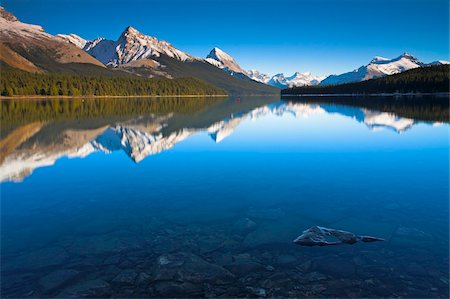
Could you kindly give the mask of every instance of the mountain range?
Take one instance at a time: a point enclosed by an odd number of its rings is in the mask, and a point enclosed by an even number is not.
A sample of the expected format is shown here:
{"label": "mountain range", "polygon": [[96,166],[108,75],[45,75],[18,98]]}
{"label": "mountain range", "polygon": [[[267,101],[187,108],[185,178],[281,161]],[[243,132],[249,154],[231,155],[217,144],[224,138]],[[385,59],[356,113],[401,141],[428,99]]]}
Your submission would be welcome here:
{"label": "mountain range", "polygon": [[271,76],[255,70],[244,70],[233,57],[217,47],[213,48],[205,58],[196,57],[175,47],[170,43],[142,33],[129,25],[116,40],[110,40],[100,37],[93,40],[87,40],[75,34],[62,34],[52,35],[46,32],[41,26],[22,23],[13,15],[0,6],[0,63],[29,72],[43,73],[48,72],[62,72],[114,76],[124,76],[137,75],[143,77],[164,77],[168,78],[195,77],[223,89],[232,94],[277,94],[279,88],[286,88],[311,85],[330,85],[361,81],[399,73],[411,69],[429,65],[450,63],[442,60],[426,64],[406,52],[393,60],[377,56],[367,64],[352,71],[337,75],[331,75],[326,78],[314,75],[309,72],[296,72],[290,76],[280,73]]}
{"label": "mountain range", "polygon": [[44,73],[49,72],[58,72],[110,76],[129,76],[136,75],[142,77],[165,77],[169,78],[194,77],[225,90],[230,94],[277,94],[279,90],[270,86],[248,79],[244,80],[231,75],[201,58],[195,57],[174,47],[169,43],[141,33],[132,27],[127,27],[116,41],[99,38],[92,40],[86,40],[74,34],[67,35],[61,34],[55,36],[48,33],[40,26],[23,23],[3,8],[0,8],[0,59],[1,63],[24,71]]}
{"label": "mountain range", "polygon": [[448,63],[450,62],[441,60],[426,64],[420,61],[415,57],[408,53],[404,53],[394,59],[390,59],[378,56],[374,57],[367,65],[362,66],[355,70],[338,75],[331,75],[320,82],[320,85],[331,85],[358,82],[381,77],[400,73],[412,69],[425,66],[450,64]]}

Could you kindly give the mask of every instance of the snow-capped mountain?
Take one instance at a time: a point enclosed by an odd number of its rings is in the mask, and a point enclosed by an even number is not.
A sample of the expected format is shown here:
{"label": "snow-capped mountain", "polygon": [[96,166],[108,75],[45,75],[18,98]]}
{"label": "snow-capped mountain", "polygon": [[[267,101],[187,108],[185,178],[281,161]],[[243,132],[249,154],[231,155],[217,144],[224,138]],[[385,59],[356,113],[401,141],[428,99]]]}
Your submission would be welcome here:
{"label": "snow-capped mountain", "polygon": [[425,66],[443,65],[447,65],[450,64],[450,62],[449,61],[441,60],[436,60],[438,61],[434,61],[430,63],[425,64]]}
{"label": "snow-capped mountain", "polygon": [[246,71],[240,67],[238,63],[228,54],[215,46],[206,57],[206,61],[211,64],[226,71],[232,75],[238,77],[247,76]]}
{"label": "snow-capped mountain", "polygon": [[230,93],[251,94],[257,93],[262,94],[276,94],[277,89],[257,83],[248,78],[246,73],[229,55],[217,48],[213,49],[207,59],[198,58],[176,48],[166,41],[144,34],[129,26],[123,32],[116,41],[99,38],[92,40],[86,40],[74,34],[59,34],[58,39],[78,47],[94,57],[110,68],[119,68],[124,71],[146,77],[165,77],[169,78],[182,77],[195,77],[225,90]]}
{"label": "snow-capped mountain", "polygon": [[324,85],[340,84],[354,82],[358,82],[374,78],[400,73],[412,69],[426,65],[408,53],[405,53],[394,59],[390,59],[378,56],[374,57],[370,63],[351,72],[344,73],[339,75],[330,75],[319,84]]}
{"label": "snow-capped mountain", "polygon": [[206,61],[213,65],[226,71],[236,77],[242,78],[247,77],[255,81],[276,87],[281,88],[310,85],[317,85],[323,78],[315,76],[308,72],[304,73],[296,72],[291,76],[287,77],[282,73],[277,74],[272,77],[256,70],[250,70],[246,71],[228,54],[219,48],[215,48],[210,51],[206,58]]}
{"label": "snow-capped mountain", "polygon": [[251,79],[255,81],[260,82],[266,84],[270,81],[271,77],[268,75],[260,72],[256,70],[248,70],[247,72],[247,76]]}
{"label": "snow-capped mountain", "polygon": [[282,88],[311,85],[318,85],[323,78],[318,76],[314,76],[309,72],[304,73],[296,72],[291,76],[287,77],[282,73],[274,75],[268,82],[267,84],[281,88]]}
{"label": "snow-capped mountain", "polygon": [[76,35],[72,34],[66,35],[62,34],[56,35],[61,39],[73,44],[84,50],[105,64],[109,66],[115,67],[139,60],[165,55],[180,61],[193,60],[194,57],[176,48],[169,43],[151,36],[145,35],[129,25],[116,41],[107,40],[103,38],[98,38],[94,40],[86,40]]}

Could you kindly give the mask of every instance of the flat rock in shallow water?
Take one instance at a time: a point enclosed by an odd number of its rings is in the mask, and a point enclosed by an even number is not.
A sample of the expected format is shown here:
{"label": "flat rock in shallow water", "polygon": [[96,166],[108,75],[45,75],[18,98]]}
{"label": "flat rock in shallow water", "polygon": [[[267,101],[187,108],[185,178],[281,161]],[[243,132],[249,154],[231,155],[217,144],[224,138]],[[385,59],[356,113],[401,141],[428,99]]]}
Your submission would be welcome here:
{"label": "flat rock in shallow water", "polygon": [[69,298],[96,298],[108,296],[110,293],[110,285],[103,280],[99,279],[85,281],[67,288],[58,295],[58,297]]}
{"label": "flat rock in shallow water", "polygon": [[265,289],[257,287],[246,287],[247,291],[253,295],[260,297],[266,297],[267,295],[267,293]]}
{"label": "flat rock in shallow water", "polygon": [[67,284],[76,278],[80,272],[72,269],[62,269],[64,270],[59,270],[52,272],[49,274],[43,277],[39,280],[39,283],[45,293],[59,288]]}
{"label": "flat rock in shallow water", "polygon": [[233,273],[239,275],[243,275],[264,270],[265,268],[262,264],[255,260],[248,254],[238,254],[240,255],[233,256],[231,260],[231,263],[225,265],[224,267],[231,271]]}
{"label": "flat rock in shallow water", "polygon": [[157,259],[156,264],[153,270],[153,279],[157,281],[162,281],[173,280],[181,282],[202,283],[206,282],[218,284],[226,284],[231,282],[234,277],[229,271],[222,267],[208,262],[197,256],[189,253],[175,253],[173,254],[168,254],[162,255]]}
{"label": "flat rock in shallow water", "polygon": [[339,230],[326,228],[317,226],[314,226],[304,231],[299,237],[297,237],[293,242],[302,246],[324,246],[346,244],[352,245],[359,241],[366,242],[384,241],[384,239],[368,236],[359,236],[354,234],[350,232]]}
{"label": "flat rock in shallow water", "polygon": [[136,271],[132,270],[127,270],[120,272],[112,281],[112,283],[119,285],[133,285],[135,282],[138,275],[138,274]]}

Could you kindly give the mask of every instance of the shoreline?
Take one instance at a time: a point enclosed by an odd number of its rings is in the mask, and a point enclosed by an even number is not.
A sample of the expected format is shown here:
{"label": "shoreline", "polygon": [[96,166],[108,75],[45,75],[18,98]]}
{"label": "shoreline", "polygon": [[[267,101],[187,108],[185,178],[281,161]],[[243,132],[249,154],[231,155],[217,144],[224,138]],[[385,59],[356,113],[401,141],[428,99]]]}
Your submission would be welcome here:
{"label": "shoreline", "polygon": [[361,94],[348,93],[340,94],[281,94],[281,97],[334,97],[332,96],[339,97],[343,96],[354,97],[410,97],[433,96],[446,97],[450,96],[450,92],[441,92],[439,93],[383,93]]}

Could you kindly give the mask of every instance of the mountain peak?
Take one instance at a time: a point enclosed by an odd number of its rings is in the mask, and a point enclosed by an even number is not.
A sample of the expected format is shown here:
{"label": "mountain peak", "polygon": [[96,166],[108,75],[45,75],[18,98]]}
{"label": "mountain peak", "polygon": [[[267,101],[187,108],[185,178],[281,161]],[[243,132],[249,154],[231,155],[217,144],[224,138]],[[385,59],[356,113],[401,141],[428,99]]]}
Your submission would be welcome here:
{"label": "mountain peak", "polygon": [[11,13],[5,10],[4,7],[0,6],[0,17],[6,20],[11,22],[15,22],[19,20]]}
{"label": "mountain peak", "polygon": [[242,69],[236,61],[228,54],[219,48],[218,47],[214,47],[206,57],[207,62],[227,71],[232,74],[235,73],[239,73],[244,74],[246,77],[247,75],[246,71]]}
{"label": "mountain peak", "polygon": [[231,56],[219,48],[218,47],[214,47],[207,56],[206,58],[211,58],[219,61],[224,60],[230,60],[228,61],[234,60]]}
{"label": "mountain peak", "polygon": [[123,32],[122,35],[130,35],[128,34],[135,35],[140,34],[140,32],[138,30],[131,26],[127,26]]}
{"label": "mountain peak", "polygon": [[416,57],[406,52],[404,52],[404,53],[395,59],[394,60],[394,61],[404,59],[408,60],[412,63],[419,65],[419,66],[423,64],[423,63],[419,61]]}

